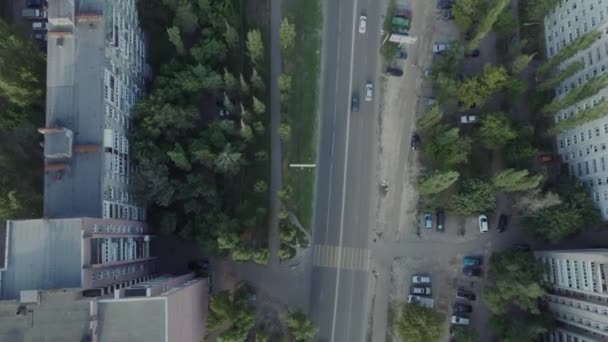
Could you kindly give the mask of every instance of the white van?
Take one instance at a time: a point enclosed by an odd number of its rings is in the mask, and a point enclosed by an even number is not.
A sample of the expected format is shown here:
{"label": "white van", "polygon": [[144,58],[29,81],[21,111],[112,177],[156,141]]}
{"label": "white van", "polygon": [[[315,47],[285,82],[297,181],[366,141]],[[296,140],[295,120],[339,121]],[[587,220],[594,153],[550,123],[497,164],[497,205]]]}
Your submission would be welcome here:
{"label": "white van", "polygon": [[47,22],[35,21],[37,22],[33,22],[32,25],[33,30],[47,30]]}
{"label": "white van", "polygon": [[457,325],[468,325],[470,324],[470,320],[467,318],[455,315],[452,315],[451,318],[451,323]]}

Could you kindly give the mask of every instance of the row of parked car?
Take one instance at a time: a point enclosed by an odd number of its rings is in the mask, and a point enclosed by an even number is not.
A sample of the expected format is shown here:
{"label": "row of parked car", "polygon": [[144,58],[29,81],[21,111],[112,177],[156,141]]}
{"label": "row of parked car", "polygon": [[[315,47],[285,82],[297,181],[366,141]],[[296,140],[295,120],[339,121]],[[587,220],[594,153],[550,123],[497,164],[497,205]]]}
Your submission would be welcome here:
{"label": "row of parked car", "polygon": [[[437,220],[436,230],[439,232],[445,232],[445,213],[443,209],[437,209],[436,214],[436,222]],[[485,214],[478,215],[478,220],[480,232],[484,233],[489,231],[489,227],[488,218]],[[508,216],[504,214],[500,214],[497,226],[497,232],[504,232],[508,224]],[[424,227],[427,229],[432,229],[434,225],[433,222],[433,215],[426,211],[423,215]]]}
{"label": "row of parked car", "polygon": [[470,315],[473,311],[473,308],[470,302],[476,300],[476,296],[473,292],[463,289],[458,289],[456,295],[457,300],[452,306],[453,312],[450,318],[450,323],[454,326],[465,326],[470,324]]}
{"label": "row of parked car", "polygon": [[412,284],[410,288],[410,294],[408,297],[408,303],[413,303],[430,308],[434,307],[434,301],[431,296],[432,296],[432,292],[431,279],[430,275],[424,274],[416,274],[412,276]]}
{"label": "row of parked car", "polygon": [[44,45],[46,47],[48,25],[47,16],[47,11],[46,11],[48,4],[48,0],[26,0],[25,7],[22,11],[22,17],[27,20],[31,21],[31,25],[32,29],[31,38],[41,43],[41,47]]}

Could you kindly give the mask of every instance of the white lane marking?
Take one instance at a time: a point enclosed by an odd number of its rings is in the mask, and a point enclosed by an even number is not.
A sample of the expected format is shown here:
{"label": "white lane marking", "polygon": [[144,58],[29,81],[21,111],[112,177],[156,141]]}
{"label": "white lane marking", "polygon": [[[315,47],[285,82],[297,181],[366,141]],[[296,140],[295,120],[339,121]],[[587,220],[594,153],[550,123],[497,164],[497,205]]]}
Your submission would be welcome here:
{"label": "white lane marking", "polygon": [[[347,100],[346,140],[345,141],[346,146],[345,150],[344,159],[343,188],[341,213],[339,239],[339,246],[342,246],[344,223],[345,202],[346,192],[346,183],[348,164],[349,138],[350,129],[350,96]],[[356,15],[358,0],[354,0],[353,11],[351,18],[353,22],[351,34],[352,34],[351,47],[351,53],[349,83],[348,89],[352,90],[354,59],[354,55],[356,31]],[[338,298],[340,278],[340,268],[338,268],[337,273],[335,290],[334,309],[332,321],[332,329],[330,341],[334,341],[337,314]],[[337,264],[339,265],[341,261],[341,256],[342,248],[338,248],[338,260]]]}

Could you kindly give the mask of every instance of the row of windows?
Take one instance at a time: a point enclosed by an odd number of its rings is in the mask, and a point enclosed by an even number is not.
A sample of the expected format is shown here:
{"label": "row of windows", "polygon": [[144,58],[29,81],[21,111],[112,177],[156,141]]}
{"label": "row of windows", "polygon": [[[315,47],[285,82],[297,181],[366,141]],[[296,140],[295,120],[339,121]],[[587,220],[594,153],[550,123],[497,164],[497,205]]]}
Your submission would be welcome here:
{"label": "row of windows", "polygon": [[94,224],[92,229],[94,233],[100,233],[104,232],[111,233],[136,234],[138,233],[140,234],[144,232],[144,226],[134,226],[112,225],[110,224],[106,225]]}
{"label": "row of windows", "polygon": [[[594,136],[599,137],[603,134],[608,134],[608,123],[603,125],[602,129],[601,131],[599,126],[596,126],[592,129],[588,129],[585,133],[584,131],[577,134],[570,135],[560,138],[558,142],[560,150],[573,145],[584,142],[586,140],[591,140]],[[601,147],[594,146],[589,146],[589,149],[594,149],[594,152],[597,152]],[[574,158],[574,153],[569,157],[565,157],[566,160]],[[579,156],[583,156],[580,153]],[[591,153],[589,151],[587,154]]]}
{"label": "row of windows", "polygon": [[140,221],[145,220],[145,213],[144,209],[139,207],[112,202],[107,201],[103,200],[103,218],[111,218],[127,220]]}
{"label": "row of windows", "polygon": [[91,280],[93,281],[107,279],[116,279],[124,275],[132,273],[143,272],[144,270],[144,264],[139,264],[137,265],[129,265],[121,267],[117,267],[107,270],[97,271],[91,273]]}

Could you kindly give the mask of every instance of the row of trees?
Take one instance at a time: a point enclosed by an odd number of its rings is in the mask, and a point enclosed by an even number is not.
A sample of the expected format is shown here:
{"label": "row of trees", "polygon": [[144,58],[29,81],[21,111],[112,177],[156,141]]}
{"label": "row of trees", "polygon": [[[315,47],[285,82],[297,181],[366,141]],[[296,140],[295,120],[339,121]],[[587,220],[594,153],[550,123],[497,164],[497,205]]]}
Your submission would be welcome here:
{"label": "row of trees", "polygon": [[144,29],[157,33],[159,26],[167,28],[157,37],[153,37],[151,51],[155,54],[157,41],[168,40],[173,53],[152,59],[162,62],[155,71],[156,76],[148,96],[136,105],[132,137],[135,159],[139,169],[137,185],[139,195],[150,207],[150,220],[166,234],[174,234],[197,243],[213,253],[228,253],[236,261],[252,260],[262,264],[268,261],[267,234],[269,167],[268,115],[265,102],[267,95],[263,76],[265,52],[260,30],[251,30],[241,37],[240,18],[232,0],[153,0],[139,3]]}
{"label": "row of trees", "polygon": [[0,220],[40,217],[42,211],[43,187],[42,153],[38,145],[41,139],[36,132],[36,128],[44,126],[44,106],[46,83],[46,59],[38,46],[14,27],[0,19],[0,157],[2,161],[0,168]]}

